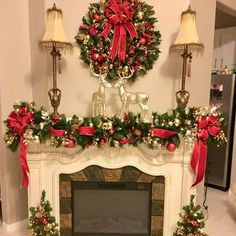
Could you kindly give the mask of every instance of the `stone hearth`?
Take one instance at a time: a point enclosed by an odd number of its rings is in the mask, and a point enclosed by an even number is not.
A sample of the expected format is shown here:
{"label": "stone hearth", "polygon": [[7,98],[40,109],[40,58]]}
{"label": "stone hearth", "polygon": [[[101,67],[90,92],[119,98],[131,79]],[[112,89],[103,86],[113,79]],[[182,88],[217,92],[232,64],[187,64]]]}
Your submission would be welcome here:
{"label": "stone hearth", "polygon": [[160,233],[163,227],[163,236],[168,236],[172,234],[179,216],[178,215],[183,205],[188,203],[191,194],[196,194],[196,189],[191,187],[193,180],[193,176],[189,166],[192,149],[188,147],[182,146],[172,154],[166,150],[151,150],[142,145],[138,147],[134,147],[126,146],[118,149],[107,147],[100,149],[94,147],[84,150],[77,148],[68,149],[64,148],[53,149],[42,145],[33,144],[28,147],[27,154],[27,158],[30,170],[30,182],[28,190],[28,206],[38,206],[42,190],[46,190],[46,197],[51,202],[53,210],[52,214],[56,217],[57,222],[61,222],[62,229],[67,223],[70,224],[68,220],[69,216],[60,216],[60,186],[65,184],[64,189],[68,188],[68,193],[70,186],[64,181],[60,180],[60,175],[66,177],[82,179],[84,175],[87,179],[85,172],[91,168],[98,168],[104,172],[108,173],[107,177],[115,175],[116,171],[122,171],[127,168],[134,167],[135,172],[140,173],[134,177],[141,180],[144,176],[148,176],[163,185],[161,179],[165,179],[165,189],[164,193],[162,191],[161,199],[164,195],[164,216],[160,215],[159,224],[164,226],[156,226]]}
{"label": "stone hearth", "polygon": [[151,236],[163,236],[163,227],[164,205],[165,181],[163,176],[152,176],[142,172],[136,168],[131,166],[127,166],[122,168],[116,169],[110,169],[104,168],[97,166],[90,166],[82,170],[72,174],[60,174],[60,220],[61,236],[72,236],[72,215],[71,192],[71,185],[72,181],[84,181],[119,182],[131,182],[152,183],[152,191],[151,214]]}

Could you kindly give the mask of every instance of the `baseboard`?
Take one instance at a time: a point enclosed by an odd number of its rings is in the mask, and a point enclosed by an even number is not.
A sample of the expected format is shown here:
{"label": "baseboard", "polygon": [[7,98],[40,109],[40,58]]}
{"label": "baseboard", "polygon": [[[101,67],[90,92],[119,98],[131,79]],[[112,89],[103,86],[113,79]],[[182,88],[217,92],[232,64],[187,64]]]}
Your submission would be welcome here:
{"label": "baseboard", "polygon": [[232,204],[233,208],[234,206],[236,210],[236,194],[235,194],[229,189],[228,193],[229,195],[229,199]]}
{"label": "baseboard", "polygon": [[2,222],[2,229],[7,232],[9,233],[17,231],[24,228],[27,228],[28,220],[29,219],[24,219],[26,220],[19,221],[12,224],[8,224],[4,222]]}

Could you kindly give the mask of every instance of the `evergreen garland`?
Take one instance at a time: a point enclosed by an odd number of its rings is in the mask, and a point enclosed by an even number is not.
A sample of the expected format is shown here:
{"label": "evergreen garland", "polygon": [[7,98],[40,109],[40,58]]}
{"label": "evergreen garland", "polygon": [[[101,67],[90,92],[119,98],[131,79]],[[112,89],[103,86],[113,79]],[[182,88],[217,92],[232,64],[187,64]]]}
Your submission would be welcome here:
{"label": "evergreen garland", "polygon": [[[7,127],[4,138],[7,145],[12,151],[16,151],[19,145],[21,136],[23,136],[26,144],[29,142],[38,143],[45,143],[49,146],[56,147],[62,146],[71,148],[77,145],[83,148],[94,146],[101,147],[107,144],[113,147],[120,147],[124,145],[130,145],[137,146],[142,143],[146,144],[150,148],[167,148],[167,144],[173,144],[175,148],[180,146],[180,135],[185,137],[185,141],[192,144],[196,141],[197,133],[199,132],[197,128],[199,120],[213,116],[217,121],[215,125],[221,128],[225,122],[225,118],[216,106],[210,109],[206,108],[196,107],[188,108],[184,110],[178,108],[169,110],[168,112],[161,114],[153,111],[152,122],[143,122],[141,118],[140,114],[127,113],[122,116],[115,115],[111,117],[101,116],[79,118],[76,114],[68,119],[65,114],[61,114],[57,117],[55,117],[42,107],[38,109],[34,102],[30,103],[18,101],[14,104],[14,111],[11,112],[5,123]],[[227,141],[222,128],[216,136],[209,135],[207,142],[213,142],[218,145],[222,145]],[[152,128],[157,128],[177,133],[170,137],[158,137],[153,135]],[[88,128],[94,132],[83,134],[80,131],[81,128]],[[24,120],[29,113],[31,118],[26,125]],[[56,136],[52,130],[61,133]]]}
{"label": "evergreen garland", "polygon": [[51,216],[50,211],[51,213],[52,209],[49,201],[44,199],[46,198],[45,197],[46,193],[44,189],[42,192],[40,204],[38,207],[30,207],[30,212],[31,216],[29,218],[29,223],[28,228],[32,236],[59,236],[60,234],[57,228],[59,226],[56,222],[55,217]]}

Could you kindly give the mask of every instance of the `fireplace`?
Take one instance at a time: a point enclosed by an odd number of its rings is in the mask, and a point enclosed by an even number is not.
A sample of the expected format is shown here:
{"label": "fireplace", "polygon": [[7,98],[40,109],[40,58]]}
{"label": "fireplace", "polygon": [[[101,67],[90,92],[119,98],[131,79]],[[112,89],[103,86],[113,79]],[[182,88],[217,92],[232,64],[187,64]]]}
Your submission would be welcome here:
{"label": "fireplace", "polygon": [[[52,213],[59,224],[62,234],[68,236],[72,234],[72,190],[74,182],[96,182],[109,185],[111,182],[118,183],[117,188],[121,188],[124,183],[131,183],[136,185],[136,188],[140,188],[139,183],[149,183],[152,187],[152,200],[149,206],[145,207],[151,214],[150,218],[146,220],[149,224],[148,233],[152,236],[157,236],[161,235],[166,236],[172,235],[179,217],[178,214],[183,206],[188,203],[191,194],[196,194],[196,188],[190,188],[193,181],[193,176],[189,166],[192,149],[181,142],[182,146],[176,151],[172,153],[162,149],[156,150],[151,150],[142,145],[138,147],[133,147],[125,146],[119,149],[105,146],[101,149],[94,147],[82,151],[79,147],[70,149],[66,148],[62,148],[52,149],[42,144],[33,144],[28,146],[27,151],[27,158],[30,171],[30,181],[28,191],[28,206],[38,206],[42,190],[46,190],[46,197],[51,203],[53,209]],[[130,223],[139,225],[141,220],[133,218]],[[120,216],[119,222],[124,222],[125,216]],[[114,223],[113,219],[109,220]],[[135,192],[136,190],[128,190]]]}
{"label": "fireplace", "polygon": [[146,174],[134,167],[130,166],[126,166],[122,168],[114,169],[109,169],[96,166],[90,166],[80,171],[72,174],[60,174],[60,216],[61,236],[77,235],[82,236],[135,236],[163,236],[163,230],[164,204],[165,188],[165,181],[163,176],[154,176]]}

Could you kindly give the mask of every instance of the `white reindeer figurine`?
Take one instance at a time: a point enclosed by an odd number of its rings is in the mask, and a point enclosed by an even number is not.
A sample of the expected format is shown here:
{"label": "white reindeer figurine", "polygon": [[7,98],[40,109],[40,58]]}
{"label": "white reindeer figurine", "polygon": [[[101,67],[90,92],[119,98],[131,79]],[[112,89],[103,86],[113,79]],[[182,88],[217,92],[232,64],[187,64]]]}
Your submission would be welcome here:
{"label": "white reindeer figurine", "polygon": [[131,77],[135,71],[131,70],[131,74],[127,76],[126,76],[119,74],[119,81],[112,86],[115,88],[119,88],[119,93],[122,104],[121,115],[129,111],[129,105],[134,104],[136,104],[140,106],[141,110],[141,117],[143,121],[148,122],[148,114],[149,108],[146,104],[149,98],[150,97],[146,94],[141,92],[132,93],[134,92],[128,92],[126,91],[126,87],[127,79]]}
{"label": "white reindeer figurine", "polygon": [[95,73],[91,62],[90,67],[91,71],[94,76],[99,78],[99,86],[98,91],[93,93],[92,98],[92,102],[93,116],[102,115],[106,114],[105,113],[106,107],[105,88],[110,88],[111,86],[112,85],[105,80],[105,79],[108,73],[106,71],[103,75],[102,73],[98,74]]}

